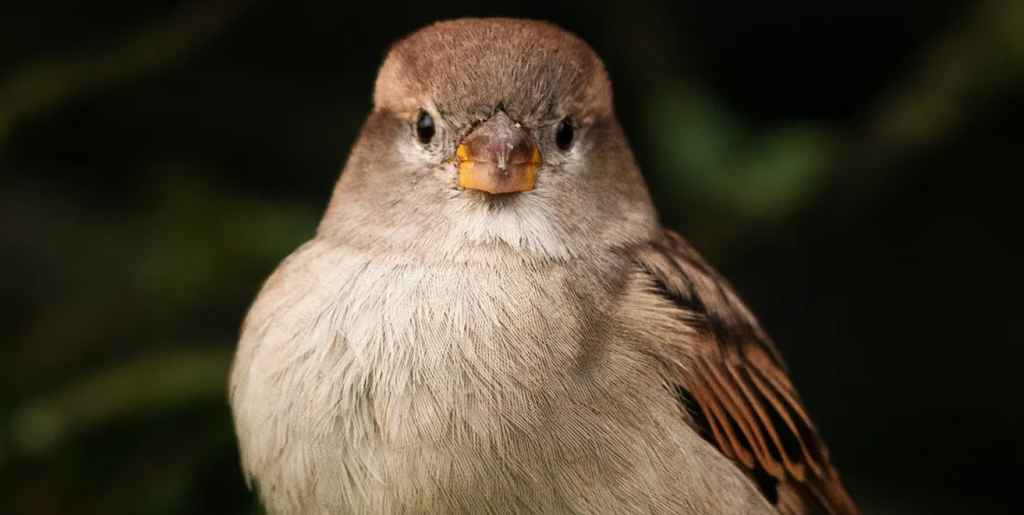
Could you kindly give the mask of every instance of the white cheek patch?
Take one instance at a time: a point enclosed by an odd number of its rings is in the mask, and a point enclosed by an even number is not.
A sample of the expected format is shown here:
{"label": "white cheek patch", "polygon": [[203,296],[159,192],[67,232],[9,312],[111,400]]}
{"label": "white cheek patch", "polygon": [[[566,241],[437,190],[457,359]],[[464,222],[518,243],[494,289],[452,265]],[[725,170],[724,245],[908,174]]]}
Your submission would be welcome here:
{"label": "white cheek patch", "polygon": [[399,156],[399,160],[403,169],[418,170],[429,166],[433,158],[432,152],[427,148],[413,141],[414,137],[410,129],[409,137],[400,140],[396,147]]}

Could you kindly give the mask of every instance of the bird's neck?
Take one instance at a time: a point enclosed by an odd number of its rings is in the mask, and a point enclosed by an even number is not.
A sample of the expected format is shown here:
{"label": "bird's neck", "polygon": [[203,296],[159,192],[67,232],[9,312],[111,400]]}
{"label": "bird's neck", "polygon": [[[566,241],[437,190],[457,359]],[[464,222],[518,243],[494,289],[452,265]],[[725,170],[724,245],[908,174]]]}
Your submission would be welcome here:
{"label": "bird's neck", "polygon": [[345,359],[359,365],[350,370],[391,393],[428,384],[431,388],[474,389],[510,377],[527,388],[544,384],[545,376],[573,369],[582,354],[588,336],[606,315],[605,310],[620,284],[595,278],[625,276],[615,271],[622,266],[611,253],[607,259],[575,260],[540,260],[521,255],[509,248],[496,247],[485,251],[475,249],[473,258],[425,261],[420,256],[368,254],[351,248],[338,250],[347,254],[342,272],[337,274],[335,315],[338,333],[344,338]]}

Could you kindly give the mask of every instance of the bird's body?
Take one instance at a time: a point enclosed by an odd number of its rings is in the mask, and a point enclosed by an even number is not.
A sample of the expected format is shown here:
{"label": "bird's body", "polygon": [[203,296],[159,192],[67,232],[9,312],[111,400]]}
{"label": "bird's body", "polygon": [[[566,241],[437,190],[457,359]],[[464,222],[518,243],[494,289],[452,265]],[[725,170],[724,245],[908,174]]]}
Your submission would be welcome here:
{"label": "bird's body", "polygon": [[[302,247],[274,277],[254,309],[239,359],[251,370],[241,381],[259,402],[245,403],[240,418],[261,422],[245,428],[252,451],[246,454],[246,467],[261,471],[260,486],[273,513],[710,513],[769,513],[767,504],[736,468],[686,425],[686,413],[661,379],[656,337],[634,330],[637,316],[649,316],[644,324],[680,325],[666,311],[660,321],[637,307],[660,302],[627,283],[643,280],[627,253],[610,254],[597,265],[590,261],[523,262],[514,249],[498,246],[486,262],[460,266],[400,259],[383,261],[354,249],[317,241]],[[713,485],[699,480],[710,469],[720,472]],[[607,277],[613,280],[598,285],[581,277]],[[732,475],[730,489],[718,483]]]}
{"label": "bird's body", "polygon": [[[832,513],[855,513],[769,342],[731,290],[676,234],[662,230],[613,114],[603,68],[583,42],[547,24],[508,20],[466,20],[429,27],[393,49],[377,80],[376,108],[356,145],[315,238],[292,254],[268,280],[245,322],[231,381],[231,398],[246,474],[256,482],[269,512],[276,514],[363,513],[810,513],[815,506]],[[415,81],[429,61],[464,58],[476,52],[498,59],[474,71]],[[750,366],[752,373],[735,375],[724,391],[718,372]],[[472,90],[475,81],[497,85],[482,93]],[[494,150],[513,157],[478,157]]]}

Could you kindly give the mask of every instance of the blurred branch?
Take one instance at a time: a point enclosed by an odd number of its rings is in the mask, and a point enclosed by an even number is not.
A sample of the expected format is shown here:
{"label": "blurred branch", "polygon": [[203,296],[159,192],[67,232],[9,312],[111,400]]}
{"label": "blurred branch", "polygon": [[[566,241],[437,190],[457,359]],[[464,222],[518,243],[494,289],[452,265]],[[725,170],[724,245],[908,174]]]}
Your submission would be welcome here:
{"label": "blurred branch", "polygon": [[11,435],[17,450],[28,453],[35,453],[47,451],[83,432],[139,413],[159,412],[197,400],[225,396],[225,379],[230,362],[231,353],[223,349],[213,350],[186,350],[146,355],[108,369],[99,371],[67,385],[62,389],[48,396],[32,401],[14,412],[11,421]]}
{"label": "blurred branch", "polygon": [[[966,125],[981,112],[994,107],[994,102],[1021,87],[1024,82],[1024,2],[1013,0],[991,0],[971,5],[963,21],[939,37],[924,52],[920,62],[879,101],[858,133],[850,137],[833,161],[831,169],[837,184],[835,190],[843,193],[835,200],[854,207],[869,198],[896,173],[909,168],[903,164],[908,160],[937,148],[955,136],[954,131]],[[837,205],[836,212],[856,213],[857,207],[842,208]]]}
{"label": "blurred branch", "polygon": [[922,64],[903,81],[877,106],[867,126],[868,138],[897,147],[918,147],[935,143],[947,135],[975,110],[996,98],[1009,87],[1018,87],[1024,74],[1024,3],[1016,0],[992,0],[975,4],[961,26],[942,37],[926,52]]}
{"label": "blurred branch", "polygon": [[106,49],[84,55],[40,59],[15,68],[0,79],[0,147],[4,146],[14,126],[24,119],[56,108],[79,96],[85,95],[113,84],[138,78],[163,68],[183,57],[218,33],[228,21],[240,12],[244,2],[231,0],[208,2],[196,1],[169,19],[146,27],[112,44]]}

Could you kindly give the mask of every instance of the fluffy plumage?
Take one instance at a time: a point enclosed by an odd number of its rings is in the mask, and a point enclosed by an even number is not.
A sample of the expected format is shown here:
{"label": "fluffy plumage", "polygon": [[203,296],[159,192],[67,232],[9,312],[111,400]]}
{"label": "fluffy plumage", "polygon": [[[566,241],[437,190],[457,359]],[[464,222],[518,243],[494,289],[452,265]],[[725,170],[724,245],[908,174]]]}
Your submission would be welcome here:
{"label": "fluffy plumage", "polygon": [[[771,342],[733,292],[680,237],[661,228],[612,107],[611,89],[601,61],[583,41],[547,23],[488,18],[438,23],[409,36],[392,47],[377,78],[373,109],[349,158],[315,238],[290,255],[268,280],[245,321],[231,378],[230,395],[245,469],[271,513],[809,513],[856,514]],[[534,191],[498,196],[457,187],[454,148],[475,126],[500,111],[529,131],[543,155]],[[438,133],[426,144],[416,138],[413,124],[422,110],[434,118]],[[567,151],[556,147],[554,129],[563,118],[577,125],[575,140]]]}

